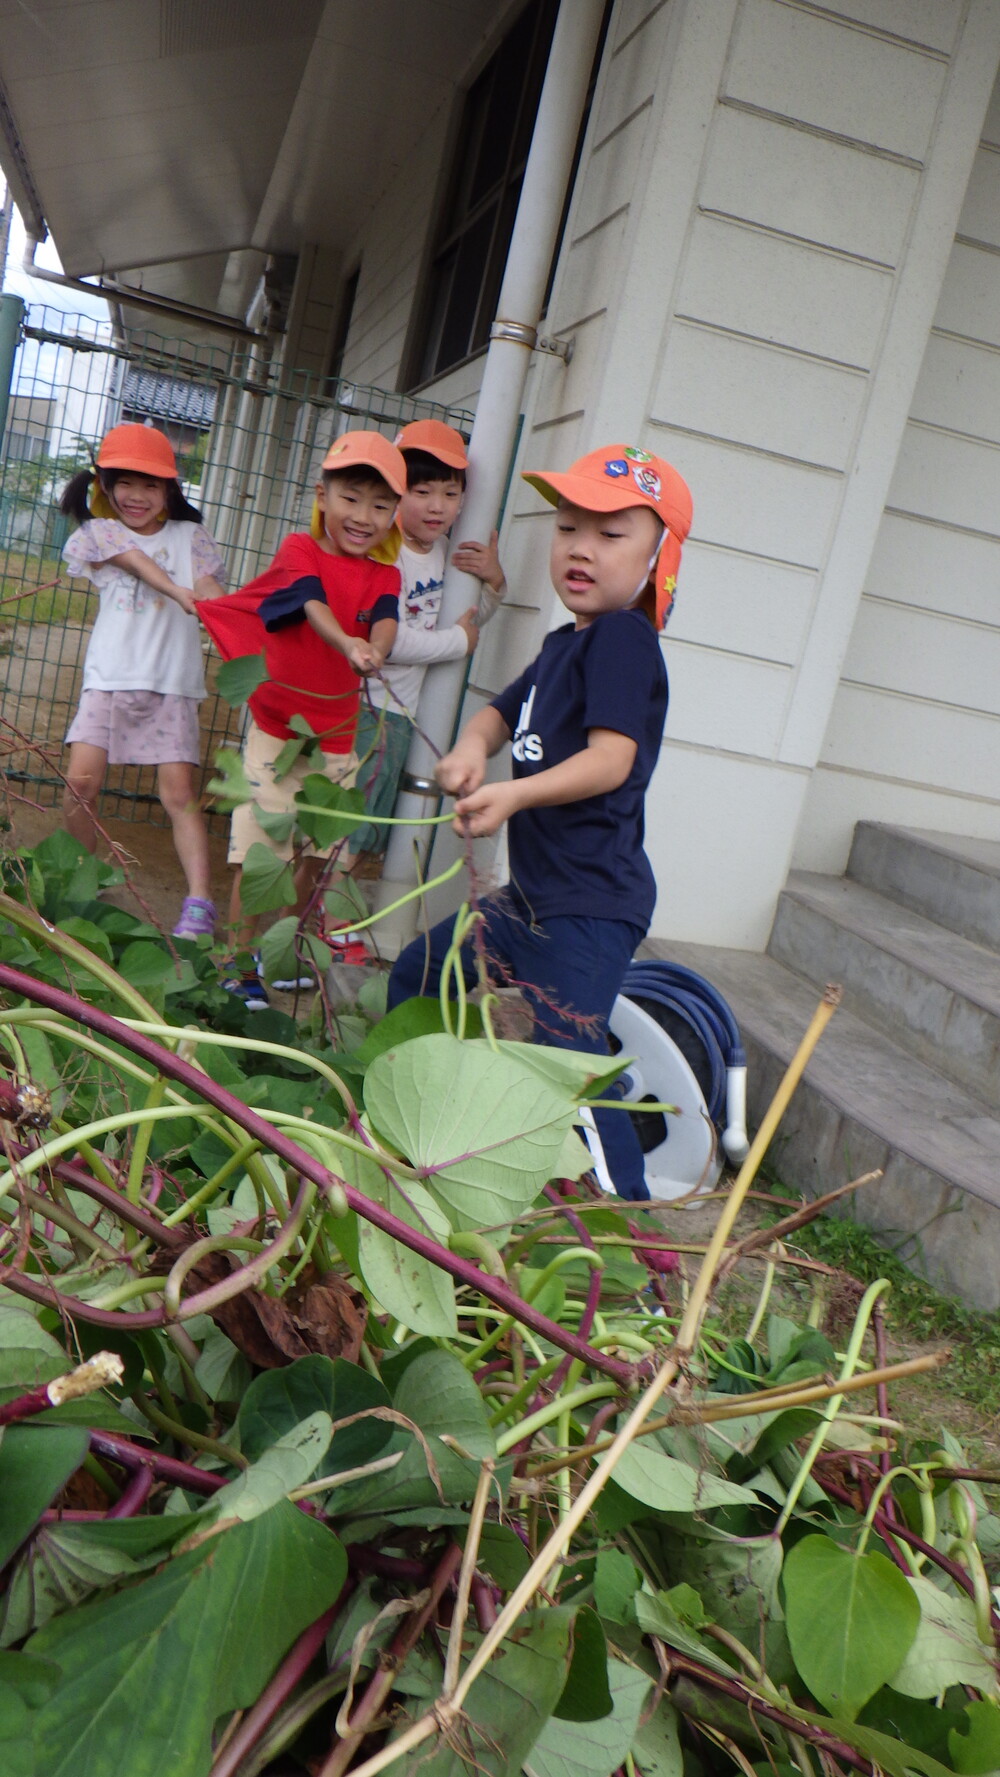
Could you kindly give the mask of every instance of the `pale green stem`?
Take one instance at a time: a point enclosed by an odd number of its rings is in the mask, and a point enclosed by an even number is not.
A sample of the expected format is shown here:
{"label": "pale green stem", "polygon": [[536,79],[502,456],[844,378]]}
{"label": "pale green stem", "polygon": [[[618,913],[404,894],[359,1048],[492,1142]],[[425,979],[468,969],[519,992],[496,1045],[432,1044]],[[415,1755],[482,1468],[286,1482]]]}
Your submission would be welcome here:
{"label": "pale green stem", "polygon": [[141,1393],[135,1393],[131,1398],[140,1411],[155,1426],[177,1441],[201,1452],[215,1456],[232,1466],[242,1469],[250,1467],[248,1461],[240,1452],[218,1440],[199,1434],[163,1413]]}
{"label": "pale green stem", "polygon": [[[159,1075],[149,1088],[144,1106],[137,1113],[138,1125],[133,1143],[126,1185],[126,1197],[131,1204],[138,1205],[141,1199],[143,1179],[153,1130],[152,1124],[145,1119],[144,1112],[159,1106],[162,1102],[166,1087],[166,1080]],[[135,1231],[126,1225],[124,1233],[126,1247],[134,1246],[136,1239]]]}
{"label": "pale green stem", "polygon": [[[413,817],[378,816],[378,825],[396,825],[409,826],[446,824],[454,821],[454,814],[450,811],[435,816]],[[357,827],[359,817],[337,811],[301,802],[296,797],[296,808],[304,812],[320,814],[328,818],[332,823],[337,822],[343,826],[345,835]]]}
{"label": "pale green stem", "polygon": [[[571,1473],[568,1465],[555,1475],[555,1486],[558,1504],[557,1508],[558,1522],[563,1522],[568,1516],[572,1506]],[[569,1450],[572,1411],[565,1405],[567,1397],[562,1397],[564,1411],[558,1417],[556,1432],[556,1441],[559,1448]],[[553,1598],[557,1597],[564,1566],[560,1563],[553,1567],[546,1589]]]}
{"label": "pale green stem", "polygon": [[565,1414],[570,1414],[580,1407],[598,1399],[614,1397],[620,1391],[614,1382],[606,1380],[600,1383],[590,1384],[567,1395],[561,1395],[530,1415],[497,1439],[497,1452],[500,1457],[516,1445]]}
{"label": "pale green stem", "polygon": [[756,1307],[745,1337],[747,1343],[751,1345],[760,1330],[769,1301],[776,1275],[776,1267],[773,1260],[769,1259],[766,1266],[765,1275]]}
{"label": "pale green stem", "polygon": [[455,1231],[448,1236],[448,1247],[452,1252],[478,1260],[485,1271],[506,1281],[507,1273],[503,1260],[498,1250],[480,1234],[473,1231]]}
{"label": "pale green stem", "polygon": [[[460,949],[465,936],[465,924],[468,913],[468,904],[463,902],[456,914],[451,945],[445,955],[439,981],[439,997],[443,1024],[449,1035],[456,1034],[461,1040],[464,1036],[466,1019],[466,993],[464,981],[458,961]],[[450,987],[453,973],[455,977],[456,998],[458,1010],[458,1030],[454,1032],[451,1020]]]}
{"label": "pale green stem", "polygon": [[[404,905],[453,879],[464,867],[464,858],[459,858],[446,870],[436,877],[425,883],[419,884],[388,905],[366,918],[340,928],[341,933],[345,935],[365,929],[392,914]],[[408,825],[415,824],[407,820],[403,823]]]}
{"label": "pale green stem", "polygon": [[[927,1465],[918,1471],[906,1465],[900,1465],[890,1469],[880,1477],[869,1501],[856,1550],[858,1557],[863,1554],[874,1523],[874,1518],[884,1496],[896,1478],[907,1475],[920,1494],[921,1514],[921,1529],[924,1540],[932,1544],[936,1543],[937,1527],[933,1496],[933,1487]],[[918,1559],[905,1543],[899,1543],[914,1573],[919,1573],[924,1557]]]}
{"label": "pale green stem", "polygon": [[648,1354],[656,1348],[652,1342],[644,1339],[639,1335],[622,1328],[618,1328],[590,1341],[594,1349],[603,1349],[609,1346],[620,1346],[624,1349],[631,1349],[644,1356]]}
{"label": "pale green stem", "polygon": [[[844,1397],[840,1392],[831,1396],[825,1406],[820,1420],[787,1495],[786,1501],[772,1534],[776,1539],[781,1536],[790,1519],[824,1441],[827,1428],[836,1416]],[[863,1341],[874,1305],[879,1296],[891,1287],[889,1279],[878,1279],[868,1287],[859,1307],[851,1337],[838,1380],[842,1382],[850,1378],[857,1367]]]}
{"label": "pale green stem", "polygon": [[492,1008],[499,1005],[499,1000],[497,994],[489,992],[484,994],[479,1003],[479,1009],[487,1042],[494,1053],[500,1053],[499,1043],[494,1030],[492,1019]]}
{"label": "pale green stem", "polygon": [[250,1236],[238,1236],[229,1232],[222,1234],[208,1236],[192,1244],[174,1264],[167,1278],[164,1293],[164,1304],[166,1312],[174,1318],[180,1311],[182,1286],[187,1275],[207,1255],[216,1251],[236,1250],[257,1253],[263,1251],[265,1242]]}
{"label": "pale green stem", "polygon": [[193,1049],[204,1045],[248,1051],[256,1055],[267,1054],[293,1062],[299,1066],[308,1065],[327,1080],[342,1098],[349,1109],[355,1109],[352,1095],[340,1076],[325,1062],[310,1052],[284,1045],[232,1034],[199,1030],[194,1036],[189,1030],[179,1031],[177,1027],[162,1023],[128,1018],[119,1021],[130,1029],[141,1034],[176,1043],[180,1036]]}
{"label": "pale green stem", "polygon": [[[506,1401],[503,1405],[494,1412],[489,1421],[491,1428],[496,1428],[520,1409],[524,1402],[534,1394],[542,1381],[558,1367],[562,1361],[561,1352],[530,1372],[526,1379]],[[483,1384],[484,1389],[489,1389],[489,1378]]]}
{"label": "pale green stem", "polygon": [[102,1309],[113,1309],[122,1306],[127,1302],[139,1297],[161,1293],[166,1284],[166,1276],[151,1276],[147,1276],[131,1279],[120,1285],[96,1294],[90,1298],[91,1304]]}
{"label": "pale green stem", "polygon": [[[16,1181],[16,1177],[36,1172],[64,1153],[78,1147],[81,1141],[88,1141],[97,1136],[135,1125],[138,1113],[130,1110],[95,1120],[81,1128],[56,1137],[18,1161],[16,1172],[9,1170],[0,1175],[0,1198],[2,1198]],[[143,1116],[150,1120],[176,1120],[189,1117],[204,1121],[209,1108],[185,1104],[155,1107],[144,1111]]]}
{"label": "pale green stem", "polygon": [[321,1222],[317,1217],[306,1238],[301,1255],[286,1278],[281,1281],[274,1292],[282,1298],[291,1289],[310,1260],[321,1230]]}
{"label": "pale green stem", "polygon": [[248,1139],[236,1150],[215,1174],[177,1209],[163,1218],[163,1228],[170,1228],[187,1219],[215,1196],[229,1177],[236,1171],[245,1166],[249,1158],[259,1151],[259,1143],[253,1139]]}
{"label": "pale green stem", "polygon": [[[581,1260],[597,1268],[603,1268],[603,1261],[600,1256],[583,1247],[571,1247],[562,1250],[537,1277],[532,1279],[528,1288],[522,1291],[522,1300],[531,1303],[549,1279],[568,1263]],[[504,1315],[490,1334],[485,1336],[476,1347],[460,1360],[467,1369],[474,1370],[499,1341],[515,1324],[513,1316]],[[487,1319],[493,1310],[482,1310],[482,1316]]]}

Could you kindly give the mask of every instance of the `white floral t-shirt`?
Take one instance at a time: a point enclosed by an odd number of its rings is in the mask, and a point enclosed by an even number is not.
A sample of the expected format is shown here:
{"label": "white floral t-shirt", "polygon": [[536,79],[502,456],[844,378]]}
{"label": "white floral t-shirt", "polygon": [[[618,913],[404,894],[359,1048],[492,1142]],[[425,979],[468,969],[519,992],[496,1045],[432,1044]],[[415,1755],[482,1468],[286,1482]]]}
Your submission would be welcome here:
{"label": "white floral t-shirt", "polygon": [[145,690],[196,698],[205,697],[202,639],[198,619],[185,613],[178,604],[112,562],[113,557],[139,547],[179,585],[193,588],[197,580],[210,575],[224,584],[224,560],[217,544],[204,527],[187,520],[168,520],[154,536],[140,535],[115,519],[91,519],[71,535],[62,553],[71,575],[91,580],[100,595],[100,608],[89,642],[84,668],[83,690]]}

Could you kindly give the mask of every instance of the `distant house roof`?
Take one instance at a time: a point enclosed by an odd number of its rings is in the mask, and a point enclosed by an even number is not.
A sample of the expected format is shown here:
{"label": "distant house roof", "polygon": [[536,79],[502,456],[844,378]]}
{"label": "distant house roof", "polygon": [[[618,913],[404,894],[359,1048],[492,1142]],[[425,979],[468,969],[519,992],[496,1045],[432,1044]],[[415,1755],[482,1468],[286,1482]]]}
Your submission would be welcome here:
{"label": "distant house roof", "polygon": [[126,369],[121,396],[123,409],[151,419],[172,420],[206,430],[213,423],[216,405],[216,390],[203,384],[137,369],[131,366]]}

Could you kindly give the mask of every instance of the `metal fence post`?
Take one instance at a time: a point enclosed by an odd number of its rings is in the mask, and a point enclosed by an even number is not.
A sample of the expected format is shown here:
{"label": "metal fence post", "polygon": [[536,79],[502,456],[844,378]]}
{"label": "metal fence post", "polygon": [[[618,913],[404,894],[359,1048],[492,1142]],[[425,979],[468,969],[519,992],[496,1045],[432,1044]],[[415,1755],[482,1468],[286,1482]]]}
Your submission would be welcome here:
{"label": "metal fence post", "polygon": [[20,340],[26,304],[19,296],[4,292],[0,297],[0,447],[2,447],[6,426],[16,353]]}

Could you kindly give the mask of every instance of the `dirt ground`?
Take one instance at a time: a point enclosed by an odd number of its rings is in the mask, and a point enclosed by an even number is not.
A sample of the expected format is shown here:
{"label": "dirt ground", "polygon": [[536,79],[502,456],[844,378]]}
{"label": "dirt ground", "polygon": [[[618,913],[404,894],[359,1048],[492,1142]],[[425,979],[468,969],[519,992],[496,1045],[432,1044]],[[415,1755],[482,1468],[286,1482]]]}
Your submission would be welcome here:
{"label": "dirt ground", "polygon": [[[116,845],[125,853],[127,885],[108,893],[107,898],[138,917],[149,918],[160,928],[171,929],[178,915],[184,892],[184,881],[174,849],[169,825],[158,826],[146,821],[126,821],[116,817],[100,815],[101,822]],[[12,799],[9,811],[13,829],[11,837],[16,845],[33,846],[62,823],[58,808],[41,808]],[[213,896],[221,915],[228,906],[230,873],[226,863],[228,822],[215,819],[209,822]]]}

